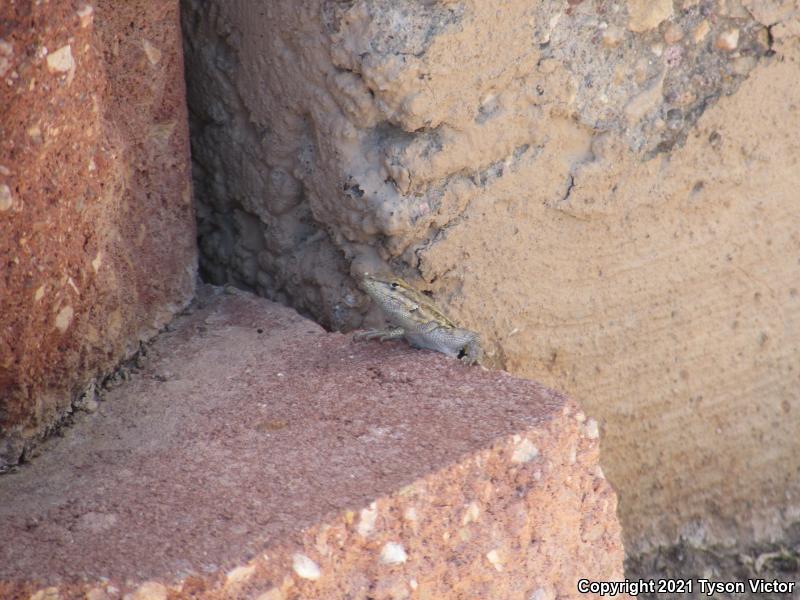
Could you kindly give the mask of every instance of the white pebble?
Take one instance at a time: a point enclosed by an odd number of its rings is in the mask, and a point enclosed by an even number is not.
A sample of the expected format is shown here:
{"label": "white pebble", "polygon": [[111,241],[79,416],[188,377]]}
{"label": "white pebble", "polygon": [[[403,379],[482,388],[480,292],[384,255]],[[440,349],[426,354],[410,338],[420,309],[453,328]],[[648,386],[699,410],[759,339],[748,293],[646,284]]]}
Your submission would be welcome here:
{"label": "white pebble", "polygon": [[311,559],[305,555],[300,553],[295,553],[293,556],[293,570],[302,578],[314,581],[318,580],[321,575],[320,567]]}
{"label": "white pebble", "polygon": [[151,65],[155,65],[159,63],[161,59],[162,55],[161,50],[152,44],[147,40],[143,40],[143,48],[146,55]]}
{"label": "white pebble", "polygon": [[55,322],[55,326],[62,334],[66,331],[71,323],[74,315],[74,309],[70,306],[66,306],[60,310],[56,317]]}
{"label": "white pebble", "polygon": [[248,566],[240,566],[233,569],[226,574],[226,585],[235,585],[243,582],[249,579],[254,574],[256,569],[254,565]]}
{"label": "white pebble", "polygon": [[492,564],[497,571],[503,571],[503,565],[499,554],[497,550],[490,550],[486,555],[487,560]]}
{"label": "white pebble", "polygon": [[9,186],[5,184],[0,184],[0,211],[5,211],[10,209],[13,205],[13,197]]}
{"label": "white pebble", "polygon": [[540,587],[533,591],[529,597],[529,600],[554,600],[555,596],[554,590],[548,586],[548,588]]}
{"label": "white pebble", "polygon": [[512,463],[524,463],[528,462],[539,455],[539,451],[530,440],[526,439],[517,445],[513,452],[511,459]]}
{"label": "white pebble", "polygon": [[589,419],[586,423],[585,427],[585,431],[588,438],[593,439],[597,439],[599,436],[599,427],[597,421],[594,419]]}
{"label": "white pebble", "polygon": [[168,590],[163,584],[153,581],[148,581],[139,586],[132,594],[126,594],[124,600],[166,600],[168,595]]}
{"label": "white pebble", "polygon": [[68,44],[47,55],[47,66],[50,71],[56,73],[56,72],[65,73],[70,71],[75,68],[75,62],[72,55],[71,46]]}
{"label": "white pebble", "polygon": [[360,513],[360,519],[357,528],[357,532],[363,537],[367,537],[375,529],[375,525],[378,513],[376,503],[373,502],[369,508],[362,509]]}
{"label": "white pebble", "polygon": [[717,48],[727,51],[732,51],[736,49],[738,45],[739,33],[739,29],[731,29],[720,34],[716,41]]}
{"label": "white pebble", "polygon": [[92,6],[87,4],[85,4],[77,10],[77,14],[80,20],[81,27],[83,28],[87,27],[92,23],[94,10]]}
{"label": "white pebble", "polygon": [[462,525],[466,525],[470,523],[475,522],[478,520],[480,513],[480,509],[477,503],[471,502],[468,506],[462,518]]}
{"label": "white pebble", "polygon": [[401,544],[394,542],[387,542],[383,547],[380,554],[380,561],[384,564],[392,565],[405,563],[407,559],[407,554]]}

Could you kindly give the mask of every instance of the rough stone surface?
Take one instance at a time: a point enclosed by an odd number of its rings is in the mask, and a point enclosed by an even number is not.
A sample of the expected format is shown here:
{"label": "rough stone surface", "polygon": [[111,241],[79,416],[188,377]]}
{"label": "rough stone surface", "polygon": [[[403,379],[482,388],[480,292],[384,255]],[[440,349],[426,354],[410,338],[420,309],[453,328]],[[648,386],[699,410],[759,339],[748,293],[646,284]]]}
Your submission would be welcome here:
{"label": "rough stone surface", "polygon": [[[148,347],[147,360],[126,384],[109,393],[97,412],[81,419],[36,460],[0,480],[0,598],[21,598],[54,587],[61,598],[243,598],[281,599],[348,598],[495,598],[526,600],[540,588],[552,589],[560,597],[574,597],[577,578],[621,579],[623,554],[614,493],[598,466],[599,445],[573,402],[533,382],[465,365],[439,354],[413,350],[402,343],[353,343],[348,336],[328,333],[291,310],[242,292],[224,294],[220,289],[203,291],[200,305]],[[513,461],[519,447],[538,448]]]}
{"label": "rough stone surface", "polygon": [[627,547],[633,553],[690,539],[701,545],[780,539],[800,515],[800,372],[799,211],[800,58],[797,1],[695,0],[683,2],[543,1],[404,1],[391,0],[246,2],[186,0],[184,14],[203,272],[216,282],[228,281],[295,306],[334,328],[356,327],[369,309],[348,275],[387,267],[433,295],[460,324],[480,332],[491,359],[518,374],[541,380],[582,400],[605,435],[603,467],[618,491]]}
{"label": "rough stone surface", "polygon": [[[160,329],[192,297],[196,256],[188,149],[188,135],[177,1],[146,1],[0,2],[0,241],[0,472],[31,452],[32,445],[70,413],[84,391]],[[147,47],[158,48],[159,61],[148,60]]]}

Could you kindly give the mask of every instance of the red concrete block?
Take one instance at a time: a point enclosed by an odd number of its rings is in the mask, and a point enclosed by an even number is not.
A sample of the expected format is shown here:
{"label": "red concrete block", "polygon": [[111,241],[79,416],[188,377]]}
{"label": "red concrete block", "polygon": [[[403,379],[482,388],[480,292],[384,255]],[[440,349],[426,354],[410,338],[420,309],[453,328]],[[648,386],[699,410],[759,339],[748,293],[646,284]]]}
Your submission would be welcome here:
{"label": "red concrete block", "polygon": [[14,464],[67,415],[88,386],[138,349],[140,341],[154,335],[193,295],[196,255],[178,1],[85,1],[0,2],[0,471]]}
{"label": "red concrete block", "polygon": [[470,598],[534,600],[577,597],[578,579],[623,579],[623,554],[614,493],[599,467],[598,427],[572,401],[535,383],[394,343],[353,343],[348,336],[328,332],[288,309],[242,292],[228,293],[205,291],[198,308],[157,339],[127,383],[108,394],[96,414],[84,417],[38,459],[0,480],[0,597],[25,597],[30,594],[59,594],[59,598],[243,598],[276,599],[397,598],[441,599]]}

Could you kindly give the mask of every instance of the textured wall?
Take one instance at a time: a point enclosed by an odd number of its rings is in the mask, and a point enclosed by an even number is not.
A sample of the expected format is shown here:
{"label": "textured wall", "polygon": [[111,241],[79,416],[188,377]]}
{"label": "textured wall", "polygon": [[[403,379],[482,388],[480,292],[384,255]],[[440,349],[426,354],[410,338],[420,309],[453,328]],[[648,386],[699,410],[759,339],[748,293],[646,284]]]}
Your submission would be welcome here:
{"label": "textured wall", "polygon": [[21,454],[70,411],[86,387],[132,353],[190,299],[193,291],[195,256],[182,54],[177,2],[142,1],[121,3],[107,0],[98,2],[2,3],[0,15],[0,253],[0,470],[17,462]]}
{"label": "textured wall", "polygon": [[800,99],[800,11],[794,2],[744,0],[509,2],[397,0],[234,2],[185,0],[184,15],[203,272],[216,282],[231,281],[309,312],[334,329],[359,326],[368,305],[349,275],[386,266],[431,293],[465,326],[479,330],[495,363],[569,392],[600,420],[604,436],[604,469],[620,495],[620,514],[631,553],[682,540],[698,545],[780,537],[784,526],[800,519],[800,387],[799,203]]}

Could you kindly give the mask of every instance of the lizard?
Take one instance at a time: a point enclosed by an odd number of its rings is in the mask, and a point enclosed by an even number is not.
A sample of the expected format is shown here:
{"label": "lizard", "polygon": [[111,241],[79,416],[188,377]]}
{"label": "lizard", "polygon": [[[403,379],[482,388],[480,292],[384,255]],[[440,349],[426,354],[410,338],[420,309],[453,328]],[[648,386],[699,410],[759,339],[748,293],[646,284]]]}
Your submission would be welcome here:
{"label": "lizard", "polygon": [[453,321],[446,317],[431,299],[416,290],[403,280],[392,276],[382,276],[363,273],[360,282],[362,287],[367,294],[381,309],[393,326],[387,330],[372,329],[354,334],[354,341],[377,339],[383,341],[404,338],[413,347],[433,350],[457,358],[469,365],[479,362],[482,357],[482,348],[478,333],[457,327]]}

